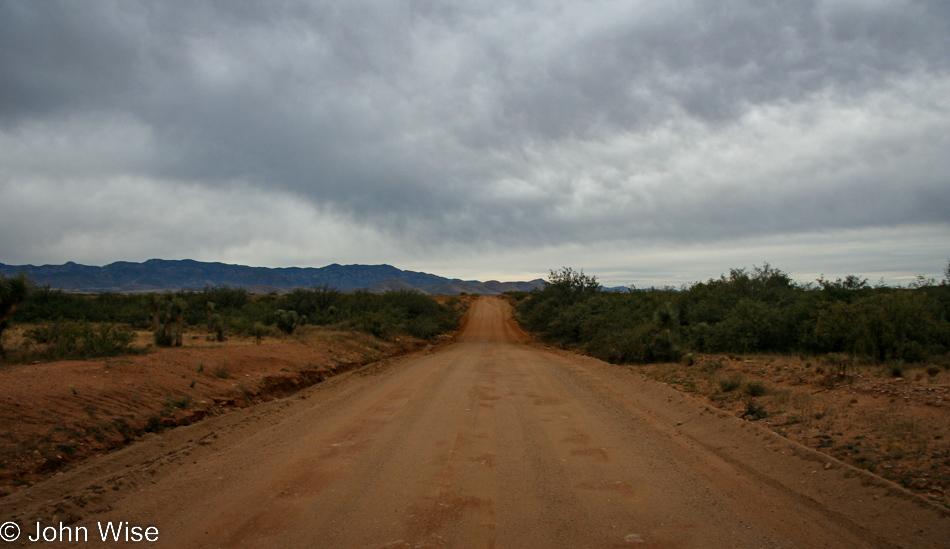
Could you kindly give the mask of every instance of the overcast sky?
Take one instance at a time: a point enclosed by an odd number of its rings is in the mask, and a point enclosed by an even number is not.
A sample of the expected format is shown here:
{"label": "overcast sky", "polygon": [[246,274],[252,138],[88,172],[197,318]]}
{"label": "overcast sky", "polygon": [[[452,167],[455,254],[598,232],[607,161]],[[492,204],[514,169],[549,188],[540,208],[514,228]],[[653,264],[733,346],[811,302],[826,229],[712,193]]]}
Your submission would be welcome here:
{"label": "overcast sky", "polygon": [[273,267],[378,262],[462,279],[532,280],[564,265],[583,270],[610,285],[679,284],[767,262],[802,281],[853,274],[897,284],[919,273],[940,279],[950,254],[950,1],[828,0],[444,1],[247,2],[227,1],[0,1],[0,262],[10,264],[86,263],[186,258]]}

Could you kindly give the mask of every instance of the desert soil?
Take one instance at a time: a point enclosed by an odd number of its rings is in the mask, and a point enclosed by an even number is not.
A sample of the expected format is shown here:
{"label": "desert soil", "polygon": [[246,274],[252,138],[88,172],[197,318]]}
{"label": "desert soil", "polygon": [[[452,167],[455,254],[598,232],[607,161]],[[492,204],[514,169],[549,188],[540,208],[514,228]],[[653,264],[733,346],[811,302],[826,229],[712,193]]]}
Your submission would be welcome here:
{"label": "desert soil", "polygon": [[[138,440],[142,435],[196,422],[208,417],[282,397],[356,367],[427,346],[425,341],[406,339],[385,342],[366,334],[305,327],[290,337],[264,338],[261,345],[251,338],[233,339],[224,342],[208,341],[204,333],[190,335],[184,348],[147,349],[147,353],[86,361],[64,361],[0,367],[0,497],[30,485],[92,457],[100,455]],[[153,334],[141,332],[137,348],[145,350]]]}
{"label": "desert soil", "polygon": [[950,510],[950,372],[944,367],[922,365],[900,368],[898,377],[888,365],[870,364],[833,363],[826,357],[697,355],[693,363],[656,364],[629,367],[679,390],[693,394],[704,402],[738,416],[746,415],[751,405],[760,411],[761,418],[747,415],[749,420],[797,442],[895,482]]}
{"label": "desert soil", "polygon": [[371,364],[336,376],[293,395],[162,432],[0,499],[0,521],[16,520],[28,532],[61,520],[88,528],[91,544],[98,540],[97,523],[110,521],[157,528],[160,547],[479,547],[490,548],[615,547],[950,547],[950,512],[893,483],[815,451],[661,383],[596,360],[537,346],[512,322],[510,307],[503,299],[482,298],[473,302],[464,331],[455,344]]}

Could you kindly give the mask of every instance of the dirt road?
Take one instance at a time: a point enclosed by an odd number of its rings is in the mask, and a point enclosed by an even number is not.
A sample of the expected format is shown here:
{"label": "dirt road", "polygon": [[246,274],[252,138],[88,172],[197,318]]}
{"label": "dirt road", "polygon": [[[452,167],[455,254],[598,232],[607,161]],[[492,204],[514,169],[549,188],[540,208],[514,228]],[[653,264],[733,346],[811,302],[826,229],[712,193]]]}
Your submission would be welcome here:
{"label": "dirt road", "polygon": [[427,355],[412,355],[340,376],[278,402],[272,402],[157,435],[0,500],[0,521],[18,520],[24,531],[16,545],[30,546],[27,536],[61,519],[87,528],[89,543],[99,544],[98,524],[110,521],[158,529],[158,547],[318,547],[337,548],[466,547],[493,548],[628,547],[950,547],[950,514],[880,479],[837,462],[619,367],[531,345],[510,319],[510,307],[501,299],[483,298],[474,302],[466,328],[458,342]]}

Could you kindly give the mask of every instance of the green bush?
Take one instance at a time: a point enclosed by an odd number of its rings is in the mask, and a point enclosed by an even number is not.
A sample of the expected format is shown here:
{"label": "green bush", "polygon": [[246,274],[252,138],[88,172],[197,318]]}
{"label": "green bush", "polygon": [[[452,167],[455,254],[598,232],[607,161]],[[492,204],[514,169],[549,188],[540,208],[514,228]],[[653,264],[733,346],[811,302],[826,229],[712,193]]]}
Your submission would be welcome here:
{"label": "green bush", "polygon": [[[750,270],[733,268],[727,276],[682,287],[613,292],[600,290],[595,279],[569,269],[552,271],[550,284],[515,300],[516,318],[524,327],[542,339],[560,345],[579,348],[610,362],[646,362],[673,361],[689,352],[720,352],[725,354],[772,352],[816,354],[832,353],[882,362],[896,358],[910,362],[934,361],[935,349],[945,349],[950,341],[950,284],[919,284],[911,288],[869,287],[866,280],[851,276],[831,281],[820,278],[817,284],[794,284],[786,273],[767,265]],[[839,376],[846,375],[847,363],[838,364]]]}
{"label": "green bush", "polygon": [[48,323],[52,321],[71,321],[79,323],[117,323],[143,329],[152,329],[156,346],[182,345],[184,329],[200,327],[207,330],[220,340],[230,334],[246,334],[258,339],[279,330],[292,335],[303,324],[331,325],[362,330],[384,338],[393,338],[402,335],[425,339],[433,339],[457,327],[461,313],[452,306],[443,306],[430,297],[413,291],[393,292],[381,295],[362,292],[349,294],[324,286],[311,289],[298,289],[284,296],[273,295],[251,296],[244,290],[225,287],[208,287],[201,291],[167,292],[163,294],[131,295],[108,294],[90,295],[71,294],[47,288],[34,289],[9,320],[24,323]]}
{"label": "green bush", "polygon": [[433,318],[425,316],[421,316],[408,320],[406,328],[406,332],[410,335],[417,338],[429,340],[434,338],[443,332],[437,320]]}
{"label": "green bush", "polygon": [[257,344],[261,343],[263,337],[269,335],[270,330],[265,326],[259,323],[255,323],[247,330],[247,334],[255,338]]}
{"label": "green bush", "polygon": [[227,339],[226,332],[226,325],[223,316],[219,314],[215,314],[211,316],[211,327],[215,335],[216,341],[222,342]]}
{"label": "green bush", "polygon": [[882,288],[850,302],[825,303],[818,313],[814,331],[813,343],[819,349],[835,352],[844,352],[871,357],[882,363],[893,358],[919,363],[927,358],[926,348],[947,340],[950,331],[946,318],[942,318],[935,302],[922,290],[914,290]]}
{"label": "green bush", "polygon": [[156,346],[164,347],[173,345],[178,347],[183,346],[184,314],[187,309],[185,300],[178,298],[169,292],[164,295],[164,302],[154,296],[151,308],[157,325],[153,335]]}
{"label": "green bush", "polygon": [[397,320],[388,314],[376,312],[372,312],[359,316],[354,322],[354,327],[361,331],[368,333],[380,339],[388,339],[395,335],[399,330],[399,326]]}
{"label": "green bush", "polygon": [[302,324],[301,319],[297,312],[292,310],[290,311],[278,310],[276,324],[280,330],[287,334],[293,334],[297,327]]}
{"label": "green bush", "polygon": [[36,343],[46,345],[44,355],[53,359],[85,359],[94,357],[115,356],[132,352],[131,344],[135,341],[135,332],[128,326],[105,324],[96,325],[69,321],[61,321],[35,327],[24,332],[24,336]]}

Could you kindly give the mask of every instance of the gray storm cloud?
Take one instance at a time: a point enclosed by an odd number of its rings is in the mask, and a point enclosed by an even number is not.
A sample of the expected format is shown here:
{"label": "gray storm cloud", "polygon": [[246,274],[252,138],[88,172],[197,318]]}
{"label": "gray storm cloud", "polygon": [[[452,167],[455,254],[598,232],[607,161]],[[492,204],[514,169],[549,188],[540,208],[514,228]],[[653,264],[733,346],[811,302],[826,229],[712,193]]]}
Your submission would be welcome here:
{"label": "gray storm cloud", "polygon": [[[0,253],[33,258],[38,247],[64,247],[62,235],[122,233],[107,220],[135,209],[143,244],[174,251],[167,220],[176,203],[157,196],[186,189],[192,204],[198,233],[217,235],[199,248],[210,254],[258,237],[277,242],[288,232],[269,221],[293,203],[295,226],[319,226],[341,241],[363,233],[360,245],[441,251],[456,246],[507,248],[648,240],[687,244],[757,236],[949,223],[950,199],[950,10],[945,2],[815,0],[779,2],[482,2],[465,5],[429,2],[3,2],[0,6],[0,191]],[[63,206],[123,185],[136,189],[92,204],[100,217],[94,223]],[[307,249],[305,239],[292,240],[282,260],[332,255]],[[32,244],[10,236],[14,217],[28,227],[43,219]],[[255,210],[240,201],[250,195],[272,197]],[[56,216],[42,215],[51,188],[54,194]]]}

